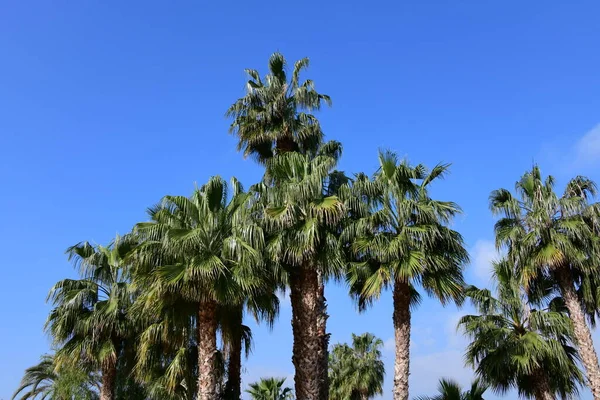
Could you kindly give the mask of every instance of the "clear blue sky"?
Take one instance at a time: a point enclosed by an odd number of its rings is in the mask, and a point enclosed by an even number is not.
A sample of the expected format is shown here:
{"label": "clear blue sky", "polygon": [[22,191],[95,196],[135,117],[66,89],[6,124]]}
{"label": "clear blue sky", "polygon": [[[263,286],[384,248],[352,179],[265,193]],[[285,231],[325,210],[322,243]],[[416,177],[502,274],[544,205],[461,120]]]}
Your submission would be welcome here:
{"label": "clear blue sky", "polygon": [[[374,172],[378,147],[392,148],[416,163],[453,162],[452,175],[435,189],[438,196],[458,202],[466,212],[454,225],[465,235],[474,261],[466,273],[471,281],[485,285],[487,262],[492,256],[492,218],[486,206],[490,190],[510,186],[535,161],[561,182],[579,172],[600,180],[600,67],[600,4],[596,1],[346,1],[174,2],[136,1],[4,1],[0,14],[0,181],[2,186],[0,236],[2,290],[0,296],[0,399],[9,399],[26,367],[34,364],[50,343],[41,330],[48,310],[44,296],[55,281],[74,274],[63,253],[66,247],[84,239],[104,243],[146,217],[144,209],[165,194],[189,194],[195,182],[203,183],[210,175],[236,176],[248,185],[260,179],[260,169],[237,153],[223,112],[244,91],[244,68],[256,68],[264,72],[269,55],[278,49],[291,61],[308,55],[312,64],[306,76],[316,80],[317,89],[331,96],[335,105],[319,114],[327,136],[344,143],[343,170]],[[425,302],[414,315],[412,395],[422,394],[442,375],[468,382],[471,373],[462,367],[463,341],[452,326],[462,311]],[[332,342],[348,340],[351,332],[371,331],[387,341],[392,337],[390,296],[385,296],[369,314],[359,316],[341,286],[328,287]],[[275,331],[257,328],[255,351],[247,365],[246,381],[264,374],[286,376],[292,374],[289,306],[285,305]],[[390,399],[391,351],[385,351],[388,370],[385,398]]]}

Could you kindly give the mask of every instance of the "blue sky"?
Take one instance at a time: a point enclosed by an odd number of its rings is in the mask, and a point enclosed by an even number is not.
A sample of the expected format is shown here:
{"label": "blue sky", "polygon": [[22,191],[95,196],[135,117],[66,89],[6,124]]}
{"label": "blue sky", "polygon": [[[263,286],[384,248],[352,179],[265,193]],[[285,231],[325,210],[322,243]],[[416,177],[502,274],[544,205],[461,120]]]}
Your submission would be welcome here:
{"label": "blue sky", "polygon": [[[145,219],[145,209],[166,194],[186,194],[213,174],[239,177],[247,186],[260,178],[261,169],[235,151],[235,139],[227,134],[229,122],[222,116],[229,105],[244,92],[244,68],[256,68],[264,72],[269,55],[278,49],[291,61],[308,55],[312,64],[307,74],[335,103],[319,115],[328,138],[344,142],[343,170],[374,172],[378,147],[390,148],[414,161],[432,165],[440,161],[453,163],[451,176],[435,188],[436,196],[458,202],[465,212],[453,225],[465,236],[474,261],[465,274],[473,283],[486,284],[489,258],[493,258],[492,233],[493,219],[486,206],[490,190],[510,186],[534,162],[539,162],[544,172],[554,174],[560,183],[580,172],[600,181],[600,30],[598,23],[600,4],[596,1],[464,1],[224,2],[84,1],[22,2],[4,1],[0,15],[0,136],[0,178],[2,183],[0,241],[3,288],[0,292],[0,399],[9,399],[26,367],[34,364],[50,343],[41,330],[48,310],[44,296],[55,281],[74,274],[64,255],[65,248],[83,239],[105,244],[117,233],[126,233],[134,223]],[[463,338],[455,334],[454,324],[463,311],[426,301],[413,316],[412,395],[429,393],[440,375],[468,382],[472,373],[462,367]],[[392,336],[390,297],[386,296],[367,314],[359,315],[341,285],[328,287],[332,342],[349,340],[351,332],[371,331],[387,342]],[[254,352],[246,366],[245,381],[264,375],[292,375],[290,309],[284,304],[280,319],[273,332],[256,327]],[[392,352],[385,350],[388,372],[385,399],[391,399]]]}

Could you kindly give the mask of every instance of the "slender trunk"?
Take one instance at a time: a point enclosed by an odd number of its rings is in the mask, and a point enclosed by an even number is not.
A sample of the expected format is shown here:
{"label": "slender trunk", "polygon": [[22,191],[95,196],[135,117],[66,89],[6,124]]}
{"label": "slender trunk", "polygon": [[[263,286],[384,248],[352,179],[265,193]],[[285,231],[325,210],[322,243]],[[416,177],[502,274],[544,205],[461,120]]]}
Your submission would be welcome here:
{"label": "slender trunk", "polygon": [[328,318],[326,298],[324,294],[325,286],[321,271],[318,271],[317,275],[318,283],[318,303],[319,311],[317,331],[320,339],[319,360],[320,372],[319,370],[320,382],[319,381],[320,389],[319,399],[323,400],[327,400],[329,396],[328,355],[329,335],[326,330],[326,323]]}
{"label": "slender trunk", "polygon": [[367,393],[363,391],[359,393],[360,399],[361,400],[369,400],[369,398],[368,393]]}
{"label": "slender trunk", "polygon": [[228,352],[227,356],[228,360],[227,369],[227,380],[225,388],[226,398],[228,400],[239,400],[241,396],[241,370],[242,348],[242,330],[243,310],[241,306],[235,309],[235,325],[232,329],[231,341],[228,345]]}
{"label": "slender trunk", "polygon": [[117,373],[116,361],[112,362],[109,362],[102,367],[102,373],[100,393],[100,400],[115,400],[115,385],[116,381]]}
{"label": "slender trunk", "polygon": [[410,314],[410,301],[411,291],[408,283],[396,280],[394,285],[393,296],[394,309],[393,314],[393,318],[395,341],[395,356],[394,375],[393,400],[408,400],[409,392],[409,371],[411,315]]}
{"label": "slender trunk", "polygon": [[595,400],[600,400],[600,369],[596,352],[593,343],[590,331],[585,319],[585,316],[575,290],[570,270],[568,267],[563,267],[556,270],[556,275],[561,291],[561,293],[573,324],[575,339],[577,343],[582,362],[585,368],[589,386]]}
{"label": "slender trunk", "polygon": [[532,379],[534,386],[534,394],[536,400],[554,400],[555,398],[552,393],[547,375],[543,369],[538,369],[533,372]]}
{"label": "slender trunk", "polygon": [[292,360],[295,368],[295,374],[294,379],[296,396],[296,400],[319,400],[320,393],[319,376],[320,366],[319,351],[322,345],[318,334],[319,300],[318,277],[316,271],[309,268],[299,268],[290,275],[290,294],[292,310],[293,350]]}
{"label": "slender trunk", "polygon": [[217,327],[217,309],[215,301],[206,301],[199,304],[197,327],[198,353],[198,400],[217,400],[218,396],[217,391],[217,374],[215,369],[215,365],[217,350],[217,341],[216,337]]}

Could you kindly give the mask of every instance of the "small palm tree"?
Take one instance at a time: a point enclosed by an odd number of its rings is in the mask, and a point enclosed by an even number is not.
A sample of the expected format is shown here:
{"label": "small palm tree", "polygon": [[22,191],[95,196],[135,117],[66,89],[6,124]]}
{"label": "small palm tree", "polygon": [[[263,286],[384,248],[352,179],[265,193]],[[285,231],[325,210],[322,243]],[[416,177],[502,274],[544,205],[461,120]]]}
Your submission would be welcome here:
{"label": "small palm tree", "polygon": [[487,386],[481,384],[480,379],[475,379],[472,383],[468,391],[463,391],[461,387],[456,381],[443,378],[438,383],[438,394],[434,396],[421,396],[416,398],[415,400],[484,400],[483,395],[487,388]]}
{"label": "small palm tree", "polygon": [[286,378],[263,378],[258,382],[251,383],[248,390],[245,391],[250,394],[250,395],[253,400],[290,400],[294,398],[291,388],[283,386],[285,382]]}
{"label": "small palm tree", "polygon": [[461,302],[463,283],[462,269],[469,259],[461,235],[446,226],[461,209],[454,203],[432,199],[429,195],[430,184],[445,175],[448,169],[448,165],[439,165],[429,171],[422,165],[412,166],[405,161],[401,163],[394,152],[380,152],[379,157],[380,166],[372,181],[362,174],[353,183],[353,193],[359,200],[352,202],[352,211],[357,217],[356,222],[347,226],[342,237],[354,261],[349,269],[347,277],[353,295],[357,296],[361,309],[380,296],[383,289],[392,288],[394,309],[393,316],[395,335],[395,371],[393,391],[395,400],[407,400],[409,395],[408,384],[411,307],[419,303],[419,294],[416,290],[417,285],[422,286],[428,294],[437,298],[444,304],[450,301]]}
{"label": "small palm tree", "polygon": [[233,118],[230,131],[238,136],[238,150],[242,150],[245,156],[255,156],[259,162],[264,163],[276,154],[294,151],[304,153],[317,149],[322,141],[323,135],[319,122],[310,112],[319,109],[322,101],[331,105],[331,99],[326,95],[320,94],[315,90],[313,81],[309,80],[300,83],[300,73],[310,65],[307,57],[295,62],[289,82],[286,70],[286,61],[281,53],[274,53],[269,59],[269,73],[262,80],[257,70],[245,70],[250,78],[246,87],[246,95],[235,102],[229,109],[226,115]]}
{"label": "small palm tree", "polygon": [[462,318],[459,325],[472,340],[467,349],[465,357],[468,364],[474,368],[481,379],[499,393],[504,393],[513,388],[517,389],[521,397],[542,400],[550,400],[558,396],[564,399],[577,398],[578,386],[584,381],[578,366],[579,359],[576,351],[572,346],[573,329],[569,319],[560,301],[551,301],[547,309],[531,309],[528,303],[519,277],[515,275],[510,263],[505,259],[495,264],[495,276],[498,283],[498,297],[493,297],[490,291],[471,286],[466,289],[466,293],[478,310],[479,315],[469,315]]}
{"label": "small palm tree", "polygon": [[100,383],[97,376],[81,365],[76,367],[70,366],[65,366],[59,369],[56,364],[54,355],[45,355],[41,357],[40,363],[27,369],[19,387],[11,399],[28,400],[40,399],[69,400],[73,399],[90,400],[94,400],[98,399],[97,389],[100,387]]}
{"label": "small palm tree", "polygon": [[86,242],[80,243],[66,250],[70,259],[79,267],[83,279],[76,280],[68,279],[60,281],[51,289],[48,298],[54,305],[46,324],[46,328],[59,347],[56,354],[56,361],[59,368],[64,364],[70,364],[82,362],[88,363],[101,372],[100,400],[110,400],[114,399],[117,380],[117,371],[119,358],[123,353],[125,341],[130,340],[135,336],[135,331],[129,311],[133,298],[127,279],[124,274],[124,258],[134,245],[129,241],[118,238],[109,246],[94,246]]}
{"label": "small palm tree", "polygon": [[493,212],[504,216],[495,224],[496,246],[507,248],[509,260],[518,267],[527,287],[538,278],[547,278],[556,282],[574,327],[573,335],[586,371],[589,386],[595,399],[600,399],[600,368],[590,332],[585,319],[586,304],[582,304],[577,291],[585,286],[585,279],[598,279],[597,261],[599,256],[600,243],[600,205],[590,203],[590,199],[596,194],[595,183],[584,177],[576,177],[568,183],[562,196],[557,195],[554,189],[554,178],[550,176],[544,180],[538,167],[534,166],[531,171],[525,173],[516,184],[516,197],[507,189],[496,190],[490,196],[490,206]]}
{"label": "small palm tree", "polygon": [[383,385],[385,373],[385,368],[381,356],[382,340],[369,333],[359,335],[352,334],[352,346],[345,344],[338,344],[333,347],[330,357],[329,367],[330,379],[330,400],[366,400],[383,393]]}

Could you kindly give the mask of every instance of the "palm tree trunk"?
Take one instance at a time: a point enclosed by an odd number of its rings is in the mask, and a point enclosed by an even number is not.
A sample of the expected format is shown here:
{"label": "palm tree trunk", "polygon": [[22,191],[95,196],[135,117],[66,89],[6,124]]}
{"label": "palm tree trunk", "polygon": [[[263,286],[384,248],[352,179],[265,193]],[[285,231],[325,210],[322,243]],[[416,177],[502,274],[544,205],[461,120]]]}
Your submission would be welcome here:
{"label": "palm tree trunk", "polygon": [[242,349],[242,330],[243,310],[241,305],[240,307],[235,309],[235,325],[232,330],[232,334],[231,343],[228,344],[228,352],[227,356],[228,360],[227,369],[227,380],[225,388],[226,399],[231,400],[239,400],[241,396],[241,371]]}
{"label": "palm tree trunk", "polygon": [[585,368],[589,386],[595,400],[600,400],[600,369],[596,352],[593,343],[590,331],[585,319],[585,316],[575,290],[571,273],[568,267],[563,267],[556,270],[556,275],[561,291],[561,293],[573,324],[575,339],[577,343],[582,362]]}
{"label": "palm tree trunk", "polygon": [[319,351],[322,346],[318,333],[319,303],[318,273],[312,268],[299,268],[290,274],[290,295],[292,310],[293,350],[292,360],[295,368],[295,374],[294,379],[296,396],[297,400],[320,400],[320,366]]}
{"label": "palm tree trunk", "polygon": [[215,368],[215,362],[217,351],[217,342],[216,335],[218,322],[217,319],[217,309],[215,301],[206,301],[199,304],[197,327],[198,365],[198,400],[217,400],[217,374]]}
{"label": "palm tree trunk", "polygon": [[112,362],[112,360],[102,367],[102,374],[100,392],[100,400],[111,400],[115,399],[115,385],[116,381],[117,373],[116,361]]}
{"label": "palm tree trunk", "polygon": [[320,384],[320,390],[319,399],[328,399],[329,393],[328,359],[329,355],[328,356],[329,335],[326,330],[326,323],[328,318],[326,298],[324,294],[325,286],[321,270],[318,273],[318,290],[319,294],[318,298],[319,304],[319,310],[318,325],[317,329],[320,340],[319,358],[320,362],[319,363],[320,369],[319,373],[320,379],[319,386]]}
{"label": "palm tree trunk", "polygon": [[543,369],[538,369],[533,372],[532,378],[534,386],[534,392],[536,400],[554,400],[555,398],[552,393],[548,379],[547,375]]}
{"label": "palm tree trunk", "polygon": [[393,400],[408,400],[409,392],[409,368],[410,346],[410,330],[411,326],[410,303],[411,290],[409,284],[397,279],[394,284],[393,297],[393,303],[394,307],[393,314],[393,318],[395,342],[395,356],[394,375]]}

